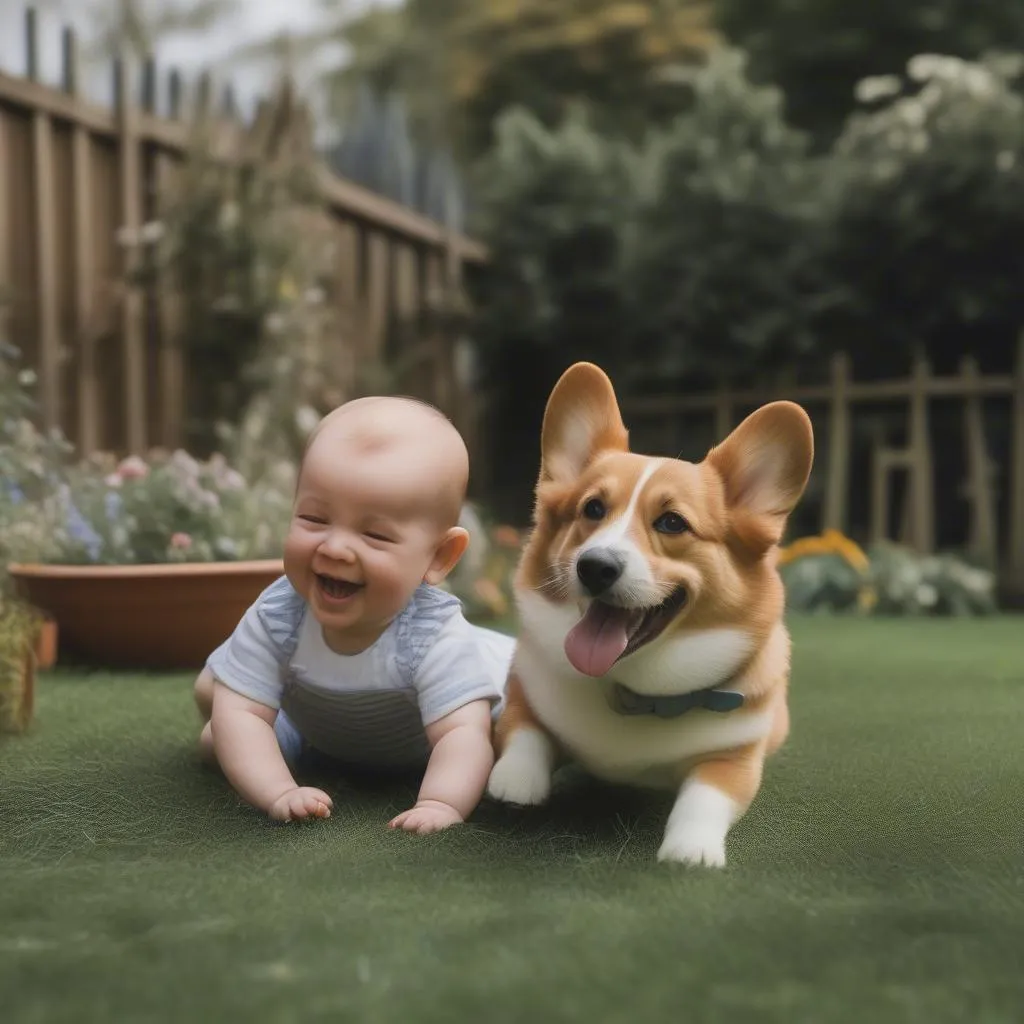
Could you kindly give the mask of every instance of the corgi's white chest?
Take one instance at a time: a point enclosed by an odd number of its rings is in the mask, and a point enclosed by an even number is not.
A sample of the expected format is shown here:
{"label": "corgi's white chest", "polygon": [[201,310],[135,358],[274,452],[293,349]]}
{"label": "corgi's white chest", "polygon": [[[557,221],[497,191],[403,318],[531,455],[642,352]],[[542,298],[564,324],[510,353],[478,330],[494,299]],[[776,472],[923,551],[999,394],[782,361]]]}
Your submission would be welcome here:
{"label": "corgi's white chest", "polygon": [[[673,719],[661,719],[651,716],[625,716],[614,710],[607,699],[607,682],[580,676],[570,666],[561,649],[567,620],[571,626],[572,610],[558,609],[543,601],[545,607],[523,608],[525,629],[515,656],[515,667],[529,701],[540,720],[591,773],[612,781],[659,786],[678,786],[681,764],[700,754],[742,746],[765,737],[771,728],[772,710],[718,712],[695,710]],[[727,655],[720,640],[703,641],[712,655],[707,664],[719,666]],[[647,677],[647,692],[670,692],[671,681]],[[637,668],[620,673],[619,681],[630,684]]]}

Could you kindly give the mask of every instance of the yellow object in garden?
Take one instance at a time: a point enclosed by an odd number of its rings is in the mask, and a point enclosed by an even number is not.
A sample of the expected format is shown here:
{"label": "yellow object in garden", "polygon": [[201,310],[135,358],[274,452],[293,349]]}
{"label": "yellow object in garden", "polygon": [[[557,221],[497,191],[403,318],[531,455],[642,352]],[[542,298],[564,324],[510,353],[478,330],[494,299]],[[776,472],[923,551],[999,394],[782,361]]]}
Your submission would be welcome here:
{"label": "yellow object in garden", "polygon": [[812,536],[801,538],[780,550],[779,564],[783,565],[802,557],[814,555],[837,555],[859,572],[866,573],[870,564],[868,557],[858,545],[839,531],[834,529],[827,529],[819,536]]}
{"label": "yellow object in garden", "polygon": [[282,279],[279,286],[278,297],[282,300],[288,302],[294,301],[298,296],[298,290],[294,280],[290,275],[285,275]]}

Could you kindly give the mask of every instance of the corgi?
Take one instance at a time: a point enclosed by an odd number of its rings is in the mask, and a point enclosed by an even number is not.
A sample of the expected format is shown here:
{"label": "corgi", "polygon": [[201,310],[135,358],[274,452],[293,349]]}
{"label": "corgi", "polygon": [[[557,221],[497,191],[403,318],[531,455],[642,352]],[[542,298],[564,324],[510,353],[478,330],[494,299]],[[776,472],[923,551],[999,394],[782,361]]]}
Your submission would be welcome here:
{"label": "corgi", "polygon": [[520,625],[503,708],[495,724],[495,761],[486,788],[492,799],[518,805],[537,805],[549,797],[554,769],[571,758],[596,777],[615,783],[670,788],[676,795],[657,856],[659,861],[724,867],[727,833],[749,807],[760,787],[765,759],[781,747],[789,732],[790,637],[784,622],[785,591],[775,564],[788,517],[802,496],[813,464],[814,444],[810,418],[800,406],[784,400],[761,406],[697,463],[633,453],[609,376],[592,363],[576,363],[562,375],[550,395],[544,415],[532,527],[515,572],[513,587]]}

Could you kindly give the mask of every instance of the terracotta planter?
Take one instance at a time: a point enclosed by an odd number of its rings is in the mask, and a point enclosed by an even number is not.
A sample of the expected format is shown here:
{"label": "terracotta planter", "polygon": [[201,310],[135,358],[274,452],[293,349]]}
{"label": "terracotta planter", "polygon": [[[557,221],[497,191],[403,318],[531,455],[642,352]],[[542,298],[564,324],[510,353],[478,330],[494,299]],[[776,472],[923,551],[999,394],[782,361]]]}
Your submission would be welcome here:
{"label": "terracotta planter", "polygon": [[43,670],[50,669],[56,664],[58,648],[58,629],[56,621],[49,617],[45,617],[40,625],[36,640],[35,651],[36,664],[38,669]]}
{"label": "terracotta planter", "polygon": [[52,618],[60,630],[61,651],[75,660],[108,667],[149,670],[200,669],[213,649],[229,636],[246,610],[263,589],[284,572],[281,560],[262,561],[108,566],[18,564],[8,567],[23,597]]}

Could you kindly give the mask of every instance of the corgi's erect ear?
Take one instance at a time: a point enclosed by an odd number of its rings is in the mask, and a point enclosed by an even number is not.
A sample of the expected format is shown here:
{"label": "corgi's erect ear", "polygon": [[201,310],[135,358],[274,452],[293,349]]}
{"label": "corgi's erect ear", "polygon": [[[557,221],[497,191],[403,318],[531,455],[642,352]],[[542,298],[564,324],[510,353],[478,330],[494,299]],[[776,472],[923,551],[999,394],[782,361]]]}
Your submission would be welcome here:
{"label": "corgi's erect ear", "polygon": [[787,518],[802,496],[812,468],[814,452],[813,429],[808,415],[800,406],[788,401],[778,401],[763,406],[748,416],[724,441],[709,452],[705,460],[718,471],[725,485],[725,497],[730,510],[734,529],[744,543],[761,552],[781,540]]}
{"label": "corgi's erect ear", "polygon": [[613,386],[605,373],[593,363],[581,362],[570,366],[560,378],[549,397],[543,421],[541,444],[542,454],[540,482],[568,483],[575,479],[599,451],[628,451],[628,433],[622,421]]}

